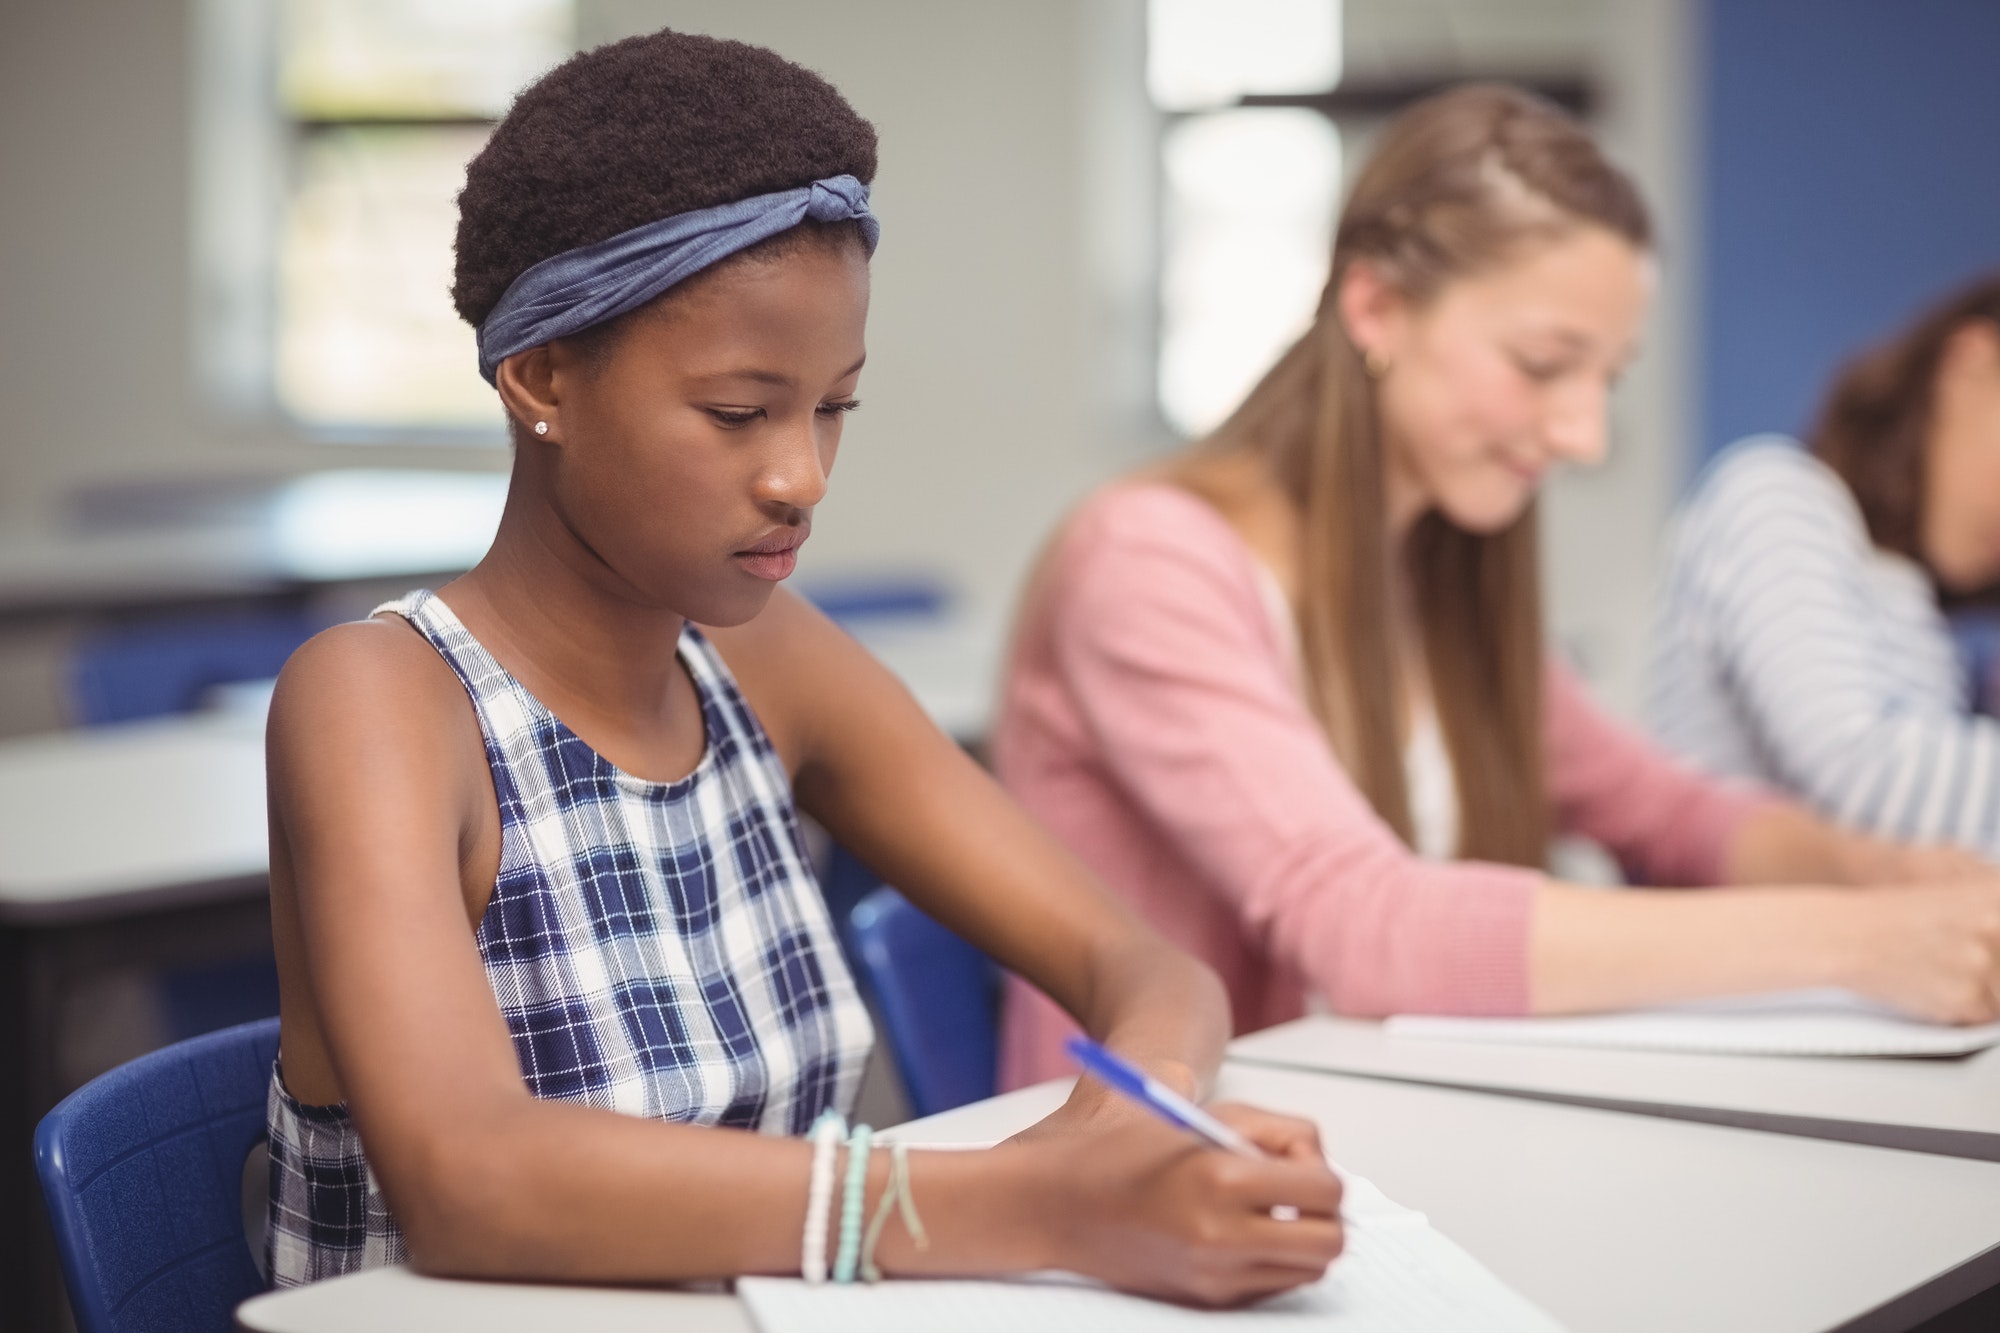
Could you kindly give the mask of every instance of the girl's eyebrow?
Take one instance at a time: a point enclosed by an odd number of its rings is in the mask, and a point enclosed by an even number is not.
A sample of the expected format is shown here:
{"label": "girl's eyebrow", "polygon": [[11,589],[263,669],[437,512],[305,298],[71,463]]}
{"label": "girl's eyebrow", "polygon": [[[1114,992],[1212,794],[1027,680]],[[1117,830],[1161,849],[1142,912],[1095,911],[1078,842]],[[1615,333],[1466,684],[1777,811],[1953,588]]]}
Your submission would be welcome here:
{"label": "girl's eyebrow", "polygon": [[[795,378],[780,372],[758,368],[743,368],[735,370],[719,372],[695,377],[697,382],[712,382],[730,380],[747,380],[783,388],[793,388],[796,383]],[[859,372],[865,363],[865,355],[837,378],[844,379]]]}
{"label": "girl's eyebrow", "polygon": [[1568,348],[1586,349],[1592,345],[1593,339],[1587,334],[1566,326],[1558,326],[1525,330],[1521,336],[1531,339],[1541,337],[1563,344]]}

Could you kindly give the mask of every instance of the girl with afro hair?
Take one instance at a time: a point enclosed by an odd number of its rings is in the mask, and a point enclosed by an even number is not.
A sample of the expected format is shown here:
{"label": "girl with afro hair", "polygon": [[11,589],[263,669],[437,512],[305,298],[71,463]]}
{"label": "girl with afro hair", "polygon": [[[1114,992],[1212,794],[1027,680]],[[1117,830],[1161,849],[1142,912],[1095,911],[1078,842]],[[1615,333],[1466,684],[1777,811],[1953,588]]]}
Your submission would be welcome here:
{"label": "girl with afro hair", "polygon": [[[509,497],[492,550],[466,575],[318,636],[283,671],[268,732],[273,918],[282,979],[281,1056],[271,1082],[271,1272],[281,1286],[405,1259],[435,1274],[642,1283],[752,1273],[998,1273],[1060,1265],[1129,1289],[1200,1302],[1239,1302],[1316,1280],[1340,1249],[1339,1188],[1308,1124],[1238,1106],[1217,1113],[1266,1151],[1263,1160],[1205,1149],[1087,1081],[1051,1117],[1000,1149],[971,1153],[876,1151],[834,1118],[850,1108],[873,1035],[802,851],[796,811],[805,810],[934,917],[1058,999],[1086,1030],[1191,1097],[1208,1088],[1230,1021],[1218,981],[1117,904],[940,732],[889,674],[806,602],[782,589],[822,498],[862,369],[876,136],[830,85],[767,50],[665,31],[580,54],[525,92],[467,172],[453,289],[517,444]],[[855,1217],[889,1215],[862,1246]]]}

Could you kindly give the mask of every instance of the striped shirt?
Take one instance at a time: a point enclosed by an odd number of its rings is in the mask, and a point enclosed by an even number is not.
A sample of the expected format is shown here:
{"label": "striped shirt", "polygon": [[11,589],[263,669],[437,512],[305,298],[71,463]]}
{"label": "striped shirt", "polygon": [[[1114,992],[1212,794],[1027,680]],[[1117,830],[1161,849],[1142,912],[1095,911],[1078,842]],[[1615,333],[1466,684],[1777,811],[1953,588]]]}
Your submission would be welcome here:
{"label": "striped shirt", "polygon": [[1827,817],[1863,831],[1910,840],[1955,843],[1986,855],[2000,855],[2000,723],[1971,713],[1969,682],[1928,576],[1915,562],[1872,546],[1856,500],[1833,471],[1785,437],[1761,436],[1738,442],[1710,464],[1675,522],[1654,643],[1649,707],[1655,732],[1666,745],[1713,772],[1755,778],[1794,793]]}
{"label": "striped shirt", "polygon": [[[707,744],[695,771],[673,783],[652,782],[626,773],[591,749],[496,661],[437,596],[421,591],[386,606],[425,636],[465,685],[481,726],[499,807],[502,861],[475,937],[494,996],[509,1028],[524,1084],[533,1096],[660,1120],[800,1136],[826,1107],[850,1110],[873,1037],[871,1022],[842,959],[800,835],[788,775],[721,657],[694,626],[684,627],[677,652],[699,695]],[[408,1258],[347,1107],[299,1104],[274,1069],[268,1100],[270,1143],[269,1257],[274,1284],[292,1286]],[[662,1207],[698,1207],[688,1200],[662,1200]]]}

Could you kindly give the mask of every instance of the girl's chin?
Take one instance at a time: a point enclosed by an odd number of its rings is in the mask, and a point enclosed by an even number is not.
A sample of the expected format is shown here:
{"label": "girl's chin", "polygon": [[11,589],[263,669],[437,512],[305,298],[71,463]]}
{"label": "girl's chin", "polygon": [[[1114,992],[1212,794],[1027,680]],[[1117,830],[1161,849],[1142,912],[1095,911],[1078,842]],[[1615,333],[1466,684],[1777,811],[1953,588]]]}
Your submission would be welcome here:
{"label": "girl's chin", "polygon": [[1521,517],[1534,497],[1535,489],[1531,487],[1515,487],[1506,494],[1485,493],[1448,500],[1439,506],[1440,510],[1453,525],[1470,533],[1483,536],[1497,535],[1509,528]]}

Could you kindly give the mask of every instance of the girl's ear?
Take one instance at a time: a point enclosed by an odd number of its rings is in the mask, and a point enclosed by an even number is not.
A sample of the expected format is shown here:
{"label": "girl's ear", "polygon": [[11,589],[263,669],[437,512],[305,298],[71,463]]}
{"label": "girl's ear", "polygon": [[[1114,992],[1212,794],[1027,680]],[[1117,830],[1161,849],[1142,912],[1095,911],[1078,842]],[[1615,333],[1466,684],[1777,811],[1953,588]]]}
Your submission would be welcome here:
{"label": "girl's ear", "polygon": [[496,374],[496,387],[508,412],[529,436],[549,442],[560,441],[560,411],[554,384],[555,376],[549,346],[542,345],[508,357],[501,362]]}
{"label": "girl's ear", "polygon": [[1406,303],[1401,293],[1375,266],[1364,260],[1355,260],[1343,271],[1336,297],[1336,306],[1343,328],[1356,348],[1371,365],[1393,365],[1400,350]]}

